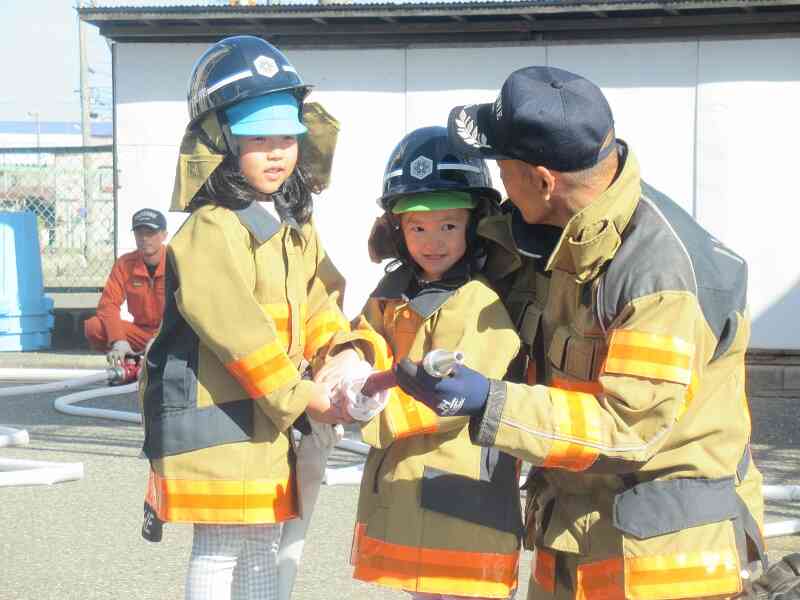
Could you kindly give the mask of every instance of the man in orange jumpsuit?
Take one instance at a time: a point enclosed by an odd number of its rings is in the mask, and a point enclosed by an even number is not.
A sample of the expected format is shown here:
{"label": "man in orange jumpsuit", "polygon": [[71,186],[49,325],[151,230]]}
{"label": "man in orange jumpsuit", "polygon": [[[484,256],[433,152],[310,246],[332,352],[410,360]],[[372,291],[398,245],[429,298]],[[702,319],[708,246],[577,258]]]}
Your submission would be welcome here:
{"label": "man in orange jumpsuit", "polygon": [[[133,214],[132,227],[136,240],[137,250],[123,255],[115,263],[104,288],[95,316],[86,320],[84,327],[85,335],[92,349],[107,352],[110,364],[120,364],[127,354],[143,351],[158,329],[162,318],[164,302],[166,218],[162,213],[146,207]],[[126,300],[129,313],[134,317],[133,323],[123,320],[120,314],[121,306]]]}

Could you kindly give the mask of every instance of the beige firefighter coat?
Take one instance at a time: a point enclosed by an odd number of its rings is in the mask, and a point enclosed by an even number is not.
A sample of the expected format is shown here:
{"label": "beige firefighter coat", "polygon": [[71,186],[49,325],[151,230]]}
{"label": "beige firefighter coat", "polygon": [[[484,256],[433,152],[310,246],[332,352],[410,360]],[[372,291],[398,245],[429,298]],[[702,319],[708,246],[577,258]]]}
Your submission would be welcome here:
{"label": "beige firefighter coat", "polygon": [[[352,556],[355,578],[413,592],[507,598],[516,585],[521,518],[518,497],[518,464],[512,457],[493,449],[477,447],[470,442],[466,417],[440,417],[395,386],[385,411],[362,427],[362,436],[371,447],[362,478]],[[429,286],[410,300],[404,295],[413,276],[409,267],[405,266],[386,275],[354,324],[353,333],[366,333],[376,350],[365,349],[365,356],[380,371],[405,357],[418,361],[432,348],[463,351],[466,365],[501,378],[519,348],[519,339],[500,300],[482,278],[473,279],[456,288]],[[345,334],[336,338],[346,342]]]}
{"label": "beige firefighter coat", "polygon": [[[750,419],[745,391],[744,360],[750,329],[746,308],[746,266],[743,260],[702,229],[678,205],[640,181],[637,159],[628,152],[618,178],[604,194],[569,221],[551,255],[538,259],[526,247],[525,235],[536,236],[536,226],[513,225],[510,214],[482,221],[478,232],[497,243],[487,267],[521,333],[530,384],[493,382],[485,413],[472,423],[473,440],[533,463],[528,483],[527,546],[536,549],[529,598],[627,598],[645,600],[733,595],[741,589],[740,569],[761,545],[760,525],[762,518],[761,477],[749,454]],[[569,586],[555,573],[571,569]]]}

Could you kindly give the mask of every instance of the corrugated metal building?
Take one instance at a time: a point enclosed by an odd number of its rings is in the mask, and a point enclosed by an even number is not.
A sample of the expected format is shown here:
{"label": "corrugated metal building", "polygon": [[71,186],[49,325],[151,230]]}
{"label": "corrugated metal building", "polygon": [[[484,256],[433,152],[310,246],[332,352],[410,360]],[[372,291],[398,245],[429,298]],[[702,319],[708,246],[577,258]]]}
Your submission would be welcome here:
{"label": "corrugated metal building", "polygon": [[[750,302],[754,323],[752,347],[779,352],[800,348],[800,273],[793,235],[800,218],[800,198],[795,184],[796,140],[800,139],[800,61],[800,1],[756,0],[645,1],[542,0],[453,2],[265,2],[261,1],[151,2],[121,0],[85,2],[79,14],[113,42],[115,134],[120,232],[126,231],[130,216],[141,205],[168,207],[178,145],[187,117],[184,88],[193,63],[209,43],[232,34],[257,34],[283,48],[306,81],[316,85],[314,95],[343,123],[332,186],[317,203],[317,219],[326,245],[349,282],[347,312],[356,313],[381,272],[366,257],[365,242],[376,208],[384,162],[393,146],[406,132],[423,125],[444,123],[450,107],[464,102],[493,100],[506,75],[518,67],[545,63],[579,72],[601,85],[613,106],[619,137],[627,140],[639,157],[645,178],[677,201],[706,228],[746,257],[751,267]],[[132,237],[120,238],[119,252],[133,247]],[[181,215],[172,215],[172,230],[180,223]]]}

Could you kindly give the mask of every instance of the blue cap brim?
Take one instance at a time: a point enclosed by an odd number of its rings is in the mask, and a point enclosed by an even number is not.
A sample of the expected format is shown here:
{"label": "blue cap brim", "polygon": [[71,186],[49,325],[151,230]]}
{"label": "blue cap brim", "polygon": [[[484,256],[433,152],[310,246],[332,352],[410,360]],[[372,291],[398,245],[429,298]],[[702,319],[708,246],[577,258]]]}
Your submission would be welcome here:
{"label": "blue cap brim", "polygon": [[290,119],[284,120],[271,119],[267,120],[240,122],[230,127],[231,133],[236,136],[267,136],[290,135],[301,135],[307,133],[307,128],[296,119],[292,120]]}

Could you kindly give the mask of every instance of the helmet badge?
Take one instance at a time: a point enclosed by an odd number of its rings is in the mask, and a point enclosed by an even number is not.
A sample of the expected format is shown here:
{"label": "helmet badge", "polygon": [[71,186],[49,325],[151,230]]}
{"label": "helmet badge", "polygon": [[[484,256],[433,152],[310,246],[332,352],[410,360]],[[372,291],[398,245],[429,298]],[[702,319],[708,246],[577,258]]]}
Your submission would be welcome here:
{"label": "helmet badge", "polygon": [[410,175],[415,178],[421,180],[429,176],[433,171],[433,162],[430,158],[421,155],[415,159],[410,164]]}
{"label": "helmet badge", "polygon": [[256,58],[253,62],[256,72],[265,77],[272,78],[279,70],[277,64],[273,58],[262,55]]}

